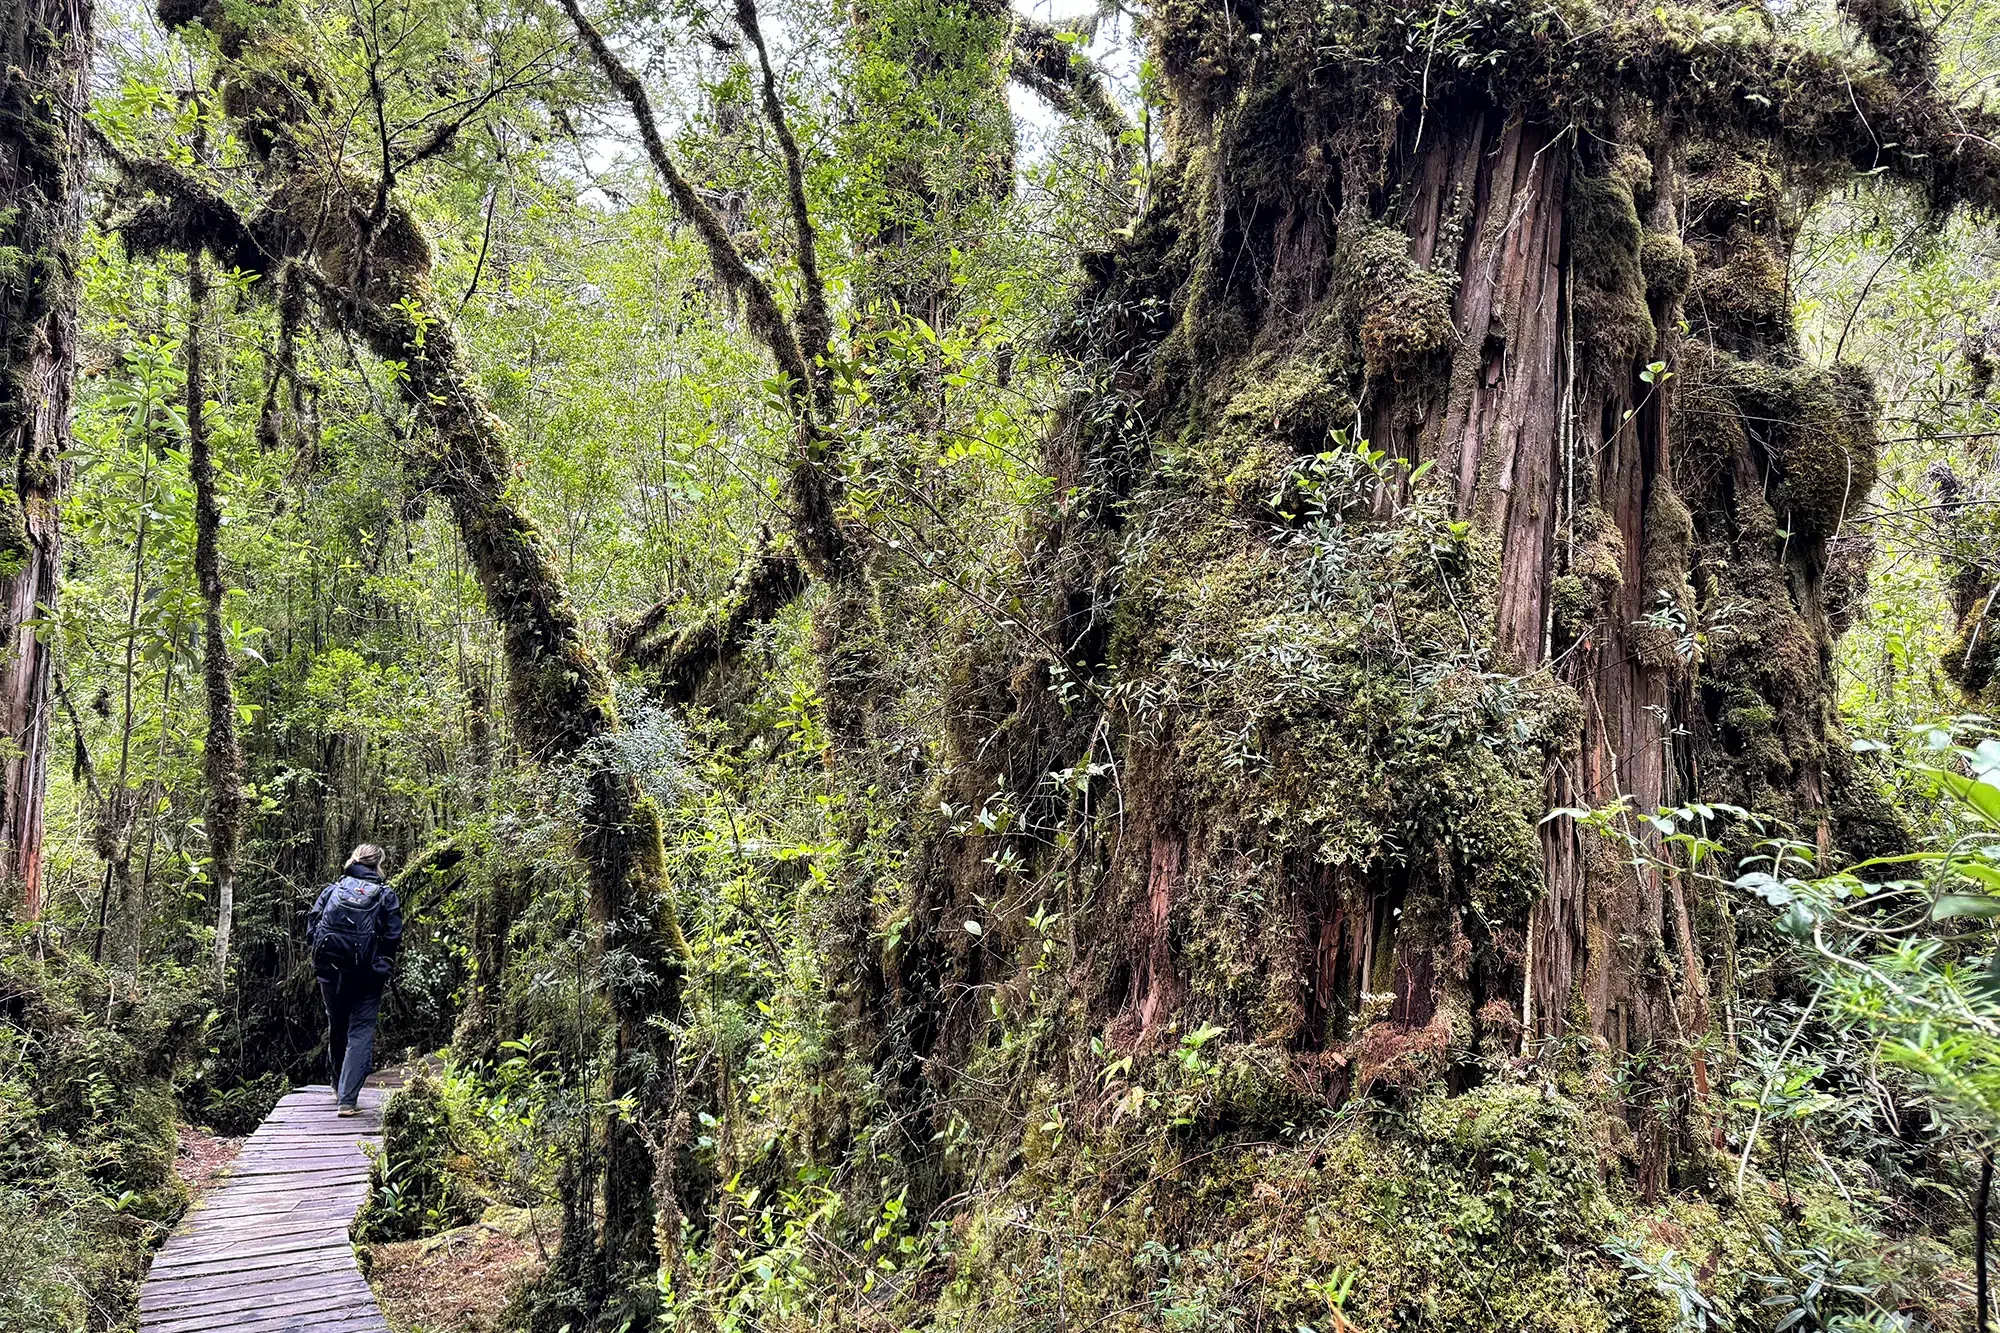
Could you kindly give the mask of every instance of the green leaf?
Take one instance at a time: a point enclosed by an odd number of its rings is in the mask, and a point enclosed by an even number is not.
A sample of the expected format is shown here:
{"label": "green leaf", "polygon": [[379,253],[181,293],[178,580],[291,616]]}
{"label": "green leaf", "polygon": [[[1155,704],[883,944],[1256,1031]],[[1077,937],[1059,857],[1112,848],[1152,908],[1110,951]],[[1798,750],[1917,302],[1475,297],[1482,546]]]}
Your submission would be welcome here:
{"label": "green leaf", "polygon": [[1817,918],[1814,913],[1805,903],[1794,900],[1776,919],[1773,924],[1780,933],[1795,939],[1806,940],[1813,936]]}
{"label": "green leaf", "polygon": [[1762,871],[1753,871],[1740,876],[1736,881],[1737,887],[1756,894],[1773,907],[1784,907],[1791,903],[1795,896],[1791,888],[1772,874]]}
{"label": "green leaf", "polygon": [[1937,777],[1944,788],[1991,826],[2000,829],[2000,788],[1981,781],[1975,781],[1945,770],[1932,768],[1931,772]]}
{"label": "green leaf", "polygon": [[1931,914],[1934,920],[1961,918],[1987,919],[2000,916],[2000,898],[1981,894],[1945,894],[1938,899]]}
{"label": "green leaf", "polygon": [[1182,1038],[1182,1047],[1191,1050],[1197,1050],[1225,1032],[1225,1028],[1211,1024],[1205,1024],[1195,1031],[1187,1034]]}

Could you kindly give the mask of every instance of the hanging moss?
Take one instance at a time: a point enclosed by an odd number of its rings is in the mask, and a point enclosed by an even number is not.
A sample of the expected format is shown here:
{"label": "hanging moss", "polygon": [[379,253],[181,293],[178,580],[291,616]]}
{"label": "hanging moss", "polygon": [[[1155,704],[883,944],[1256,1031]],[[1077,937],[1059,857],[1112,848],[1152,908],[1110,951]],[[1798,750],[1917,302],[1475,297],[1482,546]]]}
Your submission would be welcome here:
{"label": "hanging moss", "polygon": [[1622,383],[1630,374],[1634,359],[1651,351],[1657,336],[1647,296],[1647,277],[1641,266],[1643,235],[1627,164],[1627,172],[1609,171],[1598,176],[1579,172],[1571,175],[1565,209],[1575,284],[1574,309],[1577,338],[1593,374],[1605,383]]}
{"label": "hanging moss", "polygon": [[1649,667],[1685,675],[1693,665],[1692,637],[1698,621],[1689,575],[1694,538],[1693,518],[1668,479],[1661,478],[1652,487],[1645,511],[1641,574],[1645,611],[1650,619],[1633,628],[1633,640],[1639,659]]}

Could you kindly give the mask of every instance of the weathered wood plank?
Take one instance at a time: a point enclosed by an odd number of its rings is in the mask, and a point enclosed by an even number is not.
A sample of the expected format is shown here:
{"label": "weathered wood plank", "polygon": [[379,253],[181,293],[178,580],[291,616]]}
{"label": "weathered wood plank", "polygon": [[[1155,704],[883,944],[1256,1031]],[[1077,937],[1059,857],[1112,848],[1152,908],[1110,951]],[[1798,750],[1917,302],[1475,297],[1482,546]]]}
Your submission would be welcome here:
{"label": "weathered wood plank", "polygon": [[[165,1310],[208,1301],[225,1302],[242,1294],[261,1292],[267,1289],[271,1279],[267,1273],[213,1275],[148,1284],[140,1302],[141,1313],[158,1309]],[[335,1282],[350,1278],[354,1271],[348,1256],[335,1255],[302,1263],[287,1271],[292,1280],[307,1278]]]}
{"label": "weathered wood plank", "polygon": [[236,1333],[386,1333],[386,1325],[356,1262],[346,1231],[366,1194],[369,1160],[365,1147],[379,1142],[382,1091],[364,1090],[361,1116],[339,1118],[329,1089],[315,1086],[287,1095],[245,1144],[231,1168],[156,1255],[140,1298],[139,1333],[197,1333],[226,1329]]}
{"label": "weathered wood plank", "polygon": [[242,1244],[317,1234],[344,1238],[347,1224],[335,1216],[315,1217],[284,1214],[265,1218],[248,1217],[217,1223],[212,1220],[206,1222],[200,1231],[176,1237],[157,1256],[198,1254]]}
{"label": "weathered wood plank", "polygon": [[265,1314],[296,1313],[308,1306],[340,1310],[344,1312],[373,1309],[368,1284],[355,1272],[316,1275],[312,1283],[292,1281],[277,1286],[268,1283],[212,1291],[204,1297],[192,1292],[173,1303],[149,1307],[145,1312],[150,1321],[155,1320],[163,1324],[210,1317],[227,1310],[248,1310],[260,1317]]}

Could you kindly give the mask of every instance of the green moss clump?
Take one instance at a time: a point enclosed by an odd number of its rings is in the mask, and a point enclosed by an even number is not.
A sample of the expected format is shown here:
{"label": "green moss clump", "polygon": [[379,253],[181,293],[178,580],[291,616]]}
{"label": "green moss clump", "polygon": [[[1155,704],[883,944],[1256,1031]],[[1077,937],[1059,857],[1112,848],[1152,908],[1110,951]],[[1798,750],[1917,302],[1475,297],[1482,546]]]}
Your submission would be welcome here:
{"label": "green moss clump", "polygon": [[1692,516],[1668,480],[1660,479],[1654,484],[1645,509],[1641,573],[1647,619],[1632,629],[1634,648],[1641,661],[1654,668],[1685,672],[1693,664],[1690,642],[1696,621],[1694,598],[1689,582],[1694,535]]}
{"label": "green moss clump", "polygon": [[1633,198],[1633,181],[1627,173],[1614,170],[1599,174],[1579,173],[1571,176],[1566,208],[1575,289],[1574,306],[1577,340],[1600,384],[1621,384],[1630,374],[1634,359],[1652,348],[1658,336],[1647,300],[1647,277],[1641,265],[1644,234]]}
{"label": "green moss clump", "polygon": [[1677,305],[1685,298],[1693,279],[1695,264],[1689,248],[1677,237],[1666,233],[1649,231],[1641,242],[1640,265],[1645,280],[1646,294],[1650,301],[1663,307]]}
{"label": "green moss clump", "polygon": [[1872,380],[1865,370],[1851,363],[1840,363],[1824,373],[1795,372],[1790,400],[1782,405],[1791,412],[1772,435],[1777,462],[1784,472],[1784,501],[1818,534],[1829,535],[1871,492],[1879,470],[1875,430],[1877,411]]}
{"label": "green moss clump", "polygon": [[392,1095],[384,1112],[383,1146],[371,1172],[371,1190],[353,1224],[352,1234],[359,1243],[418,1239],[477,1220],[491,1201],[474,1179],[475,1164],[465,1149],[458,1111],[441,1079],[427,1069],[420,1069],[407,1085]]}
{"label": "green moss clump", "polygon": [[[1126,601],[1109,649],[1132,695],[1150,701],[1131,721],[1141,753],[1127,787],[1134,806],[1178,831],[1177,885],[1165,896],[1182,1004],[1259,1041],[1346,1041],[1388,1012],[1369,1011],[1362,992],[1390,990],[1399,965],[1438,979],[1449,1016],[1429,996],[1370,1039],[1373,1064],[1404,1069],[1399,1053],[1429,1041],[1445,1067],[1471,1057],[1476,1029],[1465,981],[1494,929],[1520,920],[1541,887],[1539,841],[1544,758],[1574,720],[1574,694],[1544,677],[1500,675],[1487,667],[1496,556],[1489,543],[1452,518],[1444,484],[1427,475],[1410,504],[1376,516],[1378,486],[1396,487],[1403,470],[1351,447],[1295,461],[1252,523],[1216,477],[1175,473],[1174,489],[1148,497],[1145,526],[1132,534],[1122,577],[1145,583],[1148,597]],[[1330,980],[1332,1010],[1308,1012],[1303,998],[1321,985],[1298,944],[1312,914],[1334,910],[1303,891],[1313,881],[1329,882],[1348,913],[1381,911],[1377,978],[1363,978],[1355,957]],[[1156,890],[1152,849],[1136,838],[1112,873],[1122,901],[1142,913]],[[1106,1003],[1125,1004],[1124,983],[1107,977]],[[1415,645],[1425,654],[1420,674],[1405,666]]]}
{"label": "green moss clump", "polygon": [[1973,612],[1962,618],[1956,633],[1940,655],[1939,662],[1945,673],[1970,697],[1983,698],[2000,676],[2000,618],[1994,617],[1982,598]]}
{"label": "green moss clump", "polygon": [[[1353,428],[1358,400],[1430,374],[1459,339],[1453,316],[1456,276],[1422,269],[1409,257],[1410,240],[1402,231],[1351,215],[1338,222],[1333,266],[1341,281],[1302,316],[1298,337],[1252,348],[1230,375],[1219,423],[1191,422],[1186,457],[1236,502],[1257,501],[1268,495],[1299,455],[1324,449],[1331,432]],[[1222,341],[1214,329],[1203,328],[1211,344]]]}
{"label": "green moss clump", "polygon": [[1624,585],[1625,544],[1623,535],[1602,508],[1594,504],[1581,508],[1571,521],[1570,540],[1565,543],[1566,569],[1550,582],[1551,632],[1564,644],[1575,643],[1613,611]]}
{"label": "green moss clump", "polygon": [[1726,457],[1744,440],[1759,446],[1772,471],[1771,497],[1782,524],[1773,534],[1777,540],[1827,538],[1865,499],[1876,481],[1879,463],[1875,437],[1876,407],[1871,379],[1863,369],[1845,362],[1828,370],[1747,360],[1691,344],[1685,360],[1682,396],[1690,437],[1718,457]]}
{"label": "green moss clump", "polygon": [[1352,234],[1335,257],[1338,271],[1351,275],[1350,305],[1359,315],[1359,342],[1366,370],[1371,379],[1397,381],[1418,369],[1433,355],[1456,344],[1458,336],[1451,309],[1457,286],[1454,275],[1421,269],[1409,257],[1409,238],[1393,228],[1348,223],[1346,230]]}
{"label": "green moss clump", "polygon": [[1670,1328],[1659,1296],[1625,1279],[1618,1263],[1598,1247],[1622,1222],[1600,1174],[1604,1129],[1580,1104],[1537,1088],[1496,1085],[1456,1097],[1426,1096],[1400,1121],[1353,1114],[1307,1128],[1293,1141],[1193,1149],[1128,1118],[1103,1133],[1076,1135],[962,1221],[958,1269],[938,1300],[936,1328],[990,1327],[994,1310],[1051,1310],[1060,1298],[1072,1327],[1098,1322],[1110,1327],[1327,1327],[1330,1290],[1344,1287],[1339,1309],[1360,1328],[1546,1329],[1577,1333]]}
{"label": "green moss clump", "polygon": [[1749,335],[1769,336],[1789,323],[1790,301],[1785,264],[1774,248],[1760,239],[1742,239],[1727,247],[1727,259],[1718,265],[1699,264],[1690,283],[1686,302],[1707,323]]}

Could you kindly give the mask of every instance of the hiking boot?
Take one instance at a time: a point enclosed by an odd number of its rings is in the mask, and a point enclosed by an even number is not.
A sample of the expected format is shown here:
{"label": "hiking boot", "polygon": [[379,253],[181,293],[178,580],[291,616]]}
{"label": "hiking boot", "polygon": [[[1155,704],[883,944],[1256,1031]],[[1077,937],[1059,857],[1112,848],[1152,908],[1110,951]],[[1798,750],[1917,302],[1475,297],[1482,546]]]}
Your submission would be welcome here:
{"label": "hiking boot", "polygon": [[337,1113],[342,1118],[355,1116],[359,1114],[358,1105],[349,1103],[341,1103]]}

